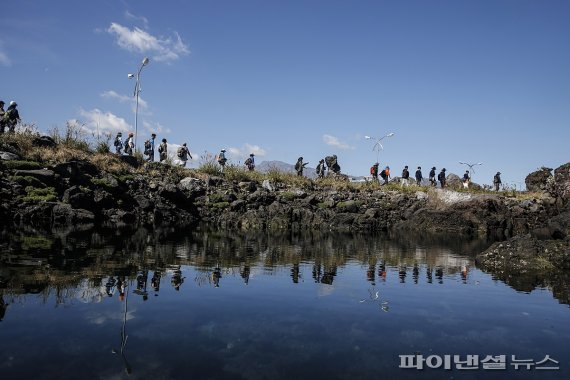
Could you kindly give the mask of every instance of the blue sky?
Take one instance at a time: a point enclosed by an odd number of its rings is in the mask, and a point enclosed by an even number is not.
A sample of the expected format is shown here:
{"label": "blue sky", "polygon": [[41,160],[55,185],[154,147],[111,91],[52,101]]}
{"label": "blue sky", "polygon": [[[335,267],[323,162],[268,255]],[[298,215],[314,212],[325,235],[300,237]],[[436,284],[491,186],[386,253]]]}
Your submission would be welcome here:
{"label": "blue sky", "polygon": [[142,70],[139,118],[139,147],[152,131],[176,144],[186,141],[195,157],[226,148],[233,163],[243,162],[252,151],[258,160],[281,160],[293,164],[300,155],[313,166],[323,156],[337,154],[343,172],[365,176],[378,156],[365,136],[381,137],[392,131],[396,136],[386,139],[379,161],[398,175],[404,165],[424,167],[424,176],[433,165],[461,175],[466,168],[458,161],[483,162],[474,175],[475,182],[490,183],[496,170],[503,172],[503,182],[522,182],[528,173],[542,166],[556,167],[569,161],[570,121],[570,1],[333,1],[239,1],[71,1],[20,0],[11,3],[0,16],[0,71],[2,78],[0,100],[17,100],[23,122],[35,124],[41,131],[64,127],[67,121],[76,122],[91,130],[134,131],[134,83],[126,74],[136,72],[143,58],[148,56],[151,63]]}

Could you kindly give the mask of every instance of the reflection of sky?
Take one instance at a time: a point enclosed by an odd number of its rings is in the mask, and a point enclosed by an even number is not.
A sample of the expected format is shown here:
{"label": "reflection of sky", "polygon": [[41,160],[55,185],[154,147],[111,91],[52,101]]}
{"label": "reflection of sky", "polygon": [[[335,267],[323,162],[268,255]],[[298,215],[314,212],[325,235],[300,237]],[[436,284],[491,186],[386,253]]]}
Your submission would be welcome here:
{"label": "reflection of sky", "polygon": [[[399,354],[514,354],[540,360],[547,354],[562,362],[570,362],[569,306],[559,304],[547,289],[538,289],[529,293],[518,292],[474,267],[472,258],[445,247],[392,247],[340,258],[327,256],[300,259],[299,244],[256,251],[248,260],[250,267],[248,286],[242,277],[243,265],[221,265],[220,287],[214,287],[212,272],[220,257],[206,257],[201,261],[191,254],[182,261],[171,261],[163,267],[159,292],[154,291],[150,283],[154,270],[150,267],[147,280],[148,300],[133,292],[137,284],[132,275],[129,280],[126,357],[134,370],[129,379],[235,378],[238,374],[247,379],[344,379],[367,378],[412,378],[419,373],[398,371]],[[92,374],[94,378],[127,379],[121,357],[110,352],[120,346],[125,302],[120,300],[116,291],[112,298],[104,295],[108,276],[103,276],[98,282],[83,280],[76,287],[59,291],[52,287],[46,294],[17,296],[19,301],[10,304],[0,329],[0,368],[8,378],[36,378],[40,371],[46,379],[77,378],[77,374]],[[332,284],[315,281],[313,274],[317,260],[323,273],[337,273],[326,280]],[[191,244],[160,248],[162,252],[191,252]],[[185,279],[177,292],[171,284],[176,268]],[[293,263],[298,263],[299,283],[292,282]],[[378,271],[385,260],[386,276],[382,277]],[[437,377],[459,374],[442,372],[431,372]],[[71,298],[59,304],[57,297],[65,294]],[[512,378],[511,370],[496,376]],[[417,285],[414,280],[413,264],[417,265]],[[470,267],[463,278],[461,268]],[[556,374],[560,378],[569,373],[561,371]],[[328,241],[324,249],[332,249]],[[287,260],[274,253],[281,252]],[[436,268],[442,268],[439,278]],[[335,247],[342,254],[344,248]]]}

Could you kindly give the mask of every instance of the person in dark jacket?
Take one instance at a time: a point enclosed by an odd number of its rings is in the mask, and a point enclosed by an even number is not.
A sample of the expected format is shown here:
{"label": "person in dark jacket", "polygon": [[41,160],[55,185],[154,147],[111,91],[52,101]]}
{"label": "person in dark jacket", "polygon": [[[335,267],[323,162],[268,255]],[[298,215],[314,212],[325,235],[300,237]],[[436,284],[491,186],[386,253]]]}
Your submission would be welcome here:
{"label": "person in dark jacket", "polygon": [[390,170],[389,166],[387,166],[381,171],[380,175],[384,181],[384,185],[387,185],[390,178]]}
{"label": "person in dark jacket", "polygon": [[17,104],[15,101],[11,101],[9,106],[5,113],[7,114],[4,117],[5,123],[8,128],[8,132],[13,133],[15,132],[15,128],[20,119],[19,113],[17,109]]}
{"label": "person in dark jacket", "polygon": [[295,169],[297,173],[298,176],[303,176],[303,171],[304,167],[309,163],[303,163],[303,157],[299,157],[298,160],[295,165]]}
{"label": "person in dark jacket", "polygon": [[379,163],[376,163],[371,167],[370,172],[372,179],[373,182],[378,182],[379,168]]}
{"label": "person in dark jacket", "polygon": [[470,175],[468,170],[467,169],[463,177],[463,184],[464,188],[468,188],[471,178],[470,180]]}
{"label": "person in dark jacket", "polygon": [[4,120],[5,111],[4,108],[5,102],[1,100],[0,101],[0,134],[3,134],[5,131],[6,124]]}
{"label": "person in dark jacket", "polygon": [[500,175],[502,174],[499,172],[498,171],[494,177],[493,182],[495,189],[495,191],[499,191],[499,188],[502,183],[501,180]]}
{"label": "person in dark jacket", "polygon": [[446,170],[444,167],[439,174],[438,177],[438,181],[440,182],[441,188],[444,188],[446,183]]}
{"label": "person in dark jacket", "polygon": [[432,167],[432,168],[429,174],[429,180],[430,184],[434,187],[436,187],[436,167]]}
{"label": "person in dark jacket", "polygon": [[323,159],[321,159],[318,164],[316,169],[316,173],[318,178],[324,178],[325,174],[326,167],[325,164],[325,160]]}
{"label": "person in dark jacket", "polygon": [[160,162],[162,162],[166,160],[168,156],[167,149],[167,140],[164,138],[163,138],[161,143],[159,146],[158,150],[159,154],[159,158]]}
{"label": "person in dark jacket", "polygon": [[421,182],[423,179],[421,168],[419,165],[415,173],[415,175],[417,186],[421,186]]}
{"label": "person in dark jacket", "polygon": [[409,178],[410,174],[409,173],[408,166],[406,165],[402,172],[402,183],[401,181],[402,186],[408,186],[409,184]]}

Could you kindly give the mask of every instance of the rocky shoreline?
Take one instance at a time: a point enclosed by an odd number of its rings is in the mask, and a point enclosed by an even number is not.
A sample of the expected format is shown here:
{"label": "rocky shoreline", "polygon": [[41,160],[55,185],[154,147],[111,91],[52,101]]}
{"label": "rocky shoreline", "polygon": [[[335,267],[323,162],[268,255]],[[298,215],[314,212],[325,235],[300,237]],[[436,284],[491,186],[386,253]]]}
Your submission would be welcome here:
{"label": "rocky shoreline", "polygon": [[507,268],[539,267],[543,269],[570,268],[570,211],[568,199],[568,163],[555,171],[557,189],[552,190],[552,182],[546,173],[531,173],[526,181],[538,180],[526,185],[538,191],[525,198],[511,193],[464,192],[420,187],[401,188],[372,185],[329,184],[311,180],[289,183],[276,179],[228,178],[156,163],[141,163],[133,157],[108,155],[122,170],[104,170],[89,159],[73,159],[53,164],[23,159],[16,152],[1,152],[0,164],[0,227],[11,228],[30,226],[48,229],[82,224],[87,228],[98,226],[178,226],[205,222],[222,229],[277,231],[327,230],[332,231],[407,231],[437,233],[451,233],[500,240],[478,257],[478,262],[484,267],[497,271]]}

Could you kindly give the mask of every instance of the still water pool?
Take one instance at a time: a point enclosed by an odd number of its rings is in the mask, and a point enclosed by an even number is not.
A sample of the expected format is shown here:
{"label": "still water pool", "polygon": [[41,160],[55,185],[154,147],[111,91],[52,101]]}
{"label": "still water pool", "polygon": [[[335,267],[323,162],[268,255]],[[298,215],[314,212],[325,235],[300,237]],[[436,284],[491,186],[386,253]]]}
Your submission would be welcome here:
{"label": "still water pool", "polygon": [[490,243],[454,237],[318,234],[285,235],[239,234],[201,228],[188,231],[62,231],[47,235],[29,230],[2,234],[0,264],[0,379],[416,379],[566,379],[570,378],[570,309],[568,305],[568,283],[565,278],[542,280],[530,275],[523,278],[486,273],[477,268],[473,257]]}

